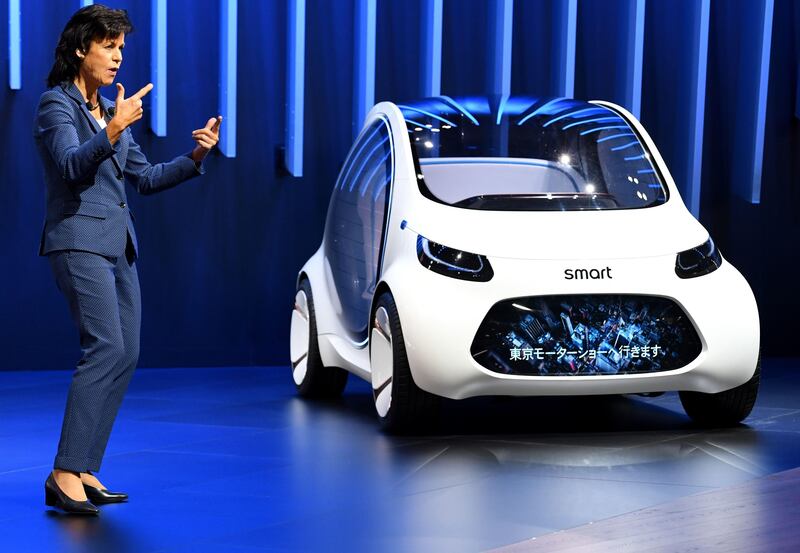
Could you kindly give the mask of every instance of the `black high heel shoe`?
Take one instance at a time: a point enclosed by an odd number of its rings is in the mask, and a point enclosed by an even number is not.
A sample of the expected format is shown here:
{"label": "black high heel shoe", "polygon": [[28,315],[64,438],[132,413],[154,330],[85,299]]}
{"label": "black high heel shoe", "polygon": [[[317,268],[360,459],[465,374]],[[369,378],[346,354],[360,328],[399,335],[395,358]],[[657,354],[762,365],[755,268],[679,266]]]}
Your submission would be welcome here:
{"label": "black high heel shoe", "polygon": [[88,499],[93,503],[97,505],[104,504],[126,502],[128,499],[128,495],[120,492],[112,492],[106,489],[100,489],[84,483],[83,486]]}
{"label": "black high heel shoe", "polygon": [[45,483],[45,505],[55,507],[67,513],[85,515],[99,515],[99,509],[89,501],[76,501],[67,496],[60,488],[56,482],[51,471]]}

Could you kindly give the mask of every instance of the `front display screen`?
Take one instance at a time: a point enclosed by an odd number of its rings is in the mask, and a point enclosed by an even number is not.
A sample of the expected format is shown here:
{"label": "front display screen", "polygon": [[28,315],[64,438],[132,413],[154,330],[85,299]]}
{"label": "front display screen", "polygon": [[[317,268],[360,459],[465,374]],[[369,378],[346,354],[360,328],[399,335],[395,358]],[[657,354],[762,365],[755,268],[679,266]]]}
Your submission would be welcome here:
{"label": "front display screen", "polygon": [[471,355],[484,367],[497,373],[537,376],[606,375],[646,373],[674,370],[685,366],[696,358],[702,350],[701,341],[690,320],[676,303],[666,298],[636,295],[565,295],[516,298],[495,304],[484,319],[472,344]]}

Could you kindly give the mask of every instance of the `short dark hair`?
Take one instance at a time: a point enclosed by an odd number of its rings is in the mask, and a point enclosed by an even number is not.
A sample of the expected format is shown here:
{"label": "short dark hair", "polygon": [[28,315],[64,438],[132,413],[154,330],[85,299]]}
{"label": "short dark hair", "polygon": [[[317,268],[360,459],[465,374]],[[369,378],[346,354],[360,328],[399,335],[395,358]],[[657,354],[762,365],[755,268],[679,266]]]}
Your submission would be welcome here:
{"label": "short dark hair", "polygon": [[67,23],[60,36],[55,52],[55,60],[47,79],[48,88],[66,82],[72,82],[78,74],[81,63],[81,59],[76,56],[76,49],[87,53],[92,41],[100,41],[106,38],[116,38],[123,33],[128,34],[133,32],[133,26],[127,15],[127,11],[123,9],[113,9],[100,4],[94,4],[82,8],[73,14]]}

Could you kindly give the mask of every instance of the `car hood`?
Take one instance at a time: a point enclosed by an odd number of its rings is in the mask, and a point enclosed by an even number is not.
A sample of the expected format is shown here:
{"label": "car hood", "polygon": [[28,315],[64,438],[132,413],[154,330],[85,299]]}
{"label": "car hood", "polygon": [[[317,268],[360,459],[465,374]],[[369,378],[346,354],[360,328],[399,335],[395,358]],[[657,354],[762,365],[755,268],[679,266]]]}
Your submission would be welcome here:
{"label": "car hood", "polygon": [[672,254],[698,246],[708,239],[709,234],[678,200],[673,199],[662,206],[625,210],[554,212],[501,212],[456,208],[427,200],[408,211],[414,215],[402,216],[407,228],[431,240],[459,250],[495,257],[526,259],[611,259],[658,256]]}

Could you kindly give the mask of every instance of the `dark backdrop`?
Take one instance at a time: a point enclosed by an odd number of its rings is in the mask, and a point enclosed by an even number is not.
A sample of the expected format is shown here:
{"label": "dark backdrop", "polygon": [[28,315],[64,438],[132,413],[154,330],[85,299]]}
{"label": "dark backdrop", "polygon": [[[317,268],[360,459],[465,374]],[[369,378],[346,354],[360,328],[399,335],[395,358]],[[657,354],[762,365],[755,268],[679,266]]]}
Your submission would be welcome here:
{"label": "dark backdrop", "polygon": [[[275,154],[284,141],[287,1],[283,0],[240,0],[238,24],[238,157],[210,156],[206,175],[160,195],[143,198],[130,191],[130,203],[136,215],[141,251],[139,266],[143,295],[142,366],[282,364],[288,363],[288,326],[296,272],[319,245],[330,189],[351,140],[354,4],[352,0],[307,0],[305,156],[304,178],[291,178],[276,171]],[[764,352],[768,355],[795,355],[793,317],[800,309],[797,289],[800,176],[800,125],[797,117],[800,2],[775,1],[761,205],[751,205],[731,193],[737,176],[731,172],[731,159],[740,154],[729,137],[736,130],[737,100],[732,94],[740,62],[735,48],[746,14],[733,2],[712,2],[702,186],[701,218],[726,255],[750,280],[761,308]],[[13,91],[7,88],[8,58],[0,54],[0,331],[0,370],[71,368],[78,356],[77,335],[45,260],[36,256],[43,212],[43,183],[31,135],[33,113],[51,62],[57,36],[79,1],[23,0],[23,90]],[[165,160],[191,148],[190,132],[216,113],[218,98],[218,4],[216,0],[168,1],[168,136],[156,138],[142,120],[133,131],[151,161]],[[452,95],[487,91],[489,22],[494,12],[484,0],[444,0],[442,92]],[[682,162],[674,145],[681,140],[680,125],[661,98],[671,79],[663,71],[684,71],[679,64],[668,64],[670,50],[653,43],[652,36],[681,36],[684,2],[648,0],[641,116],[670,164]],[[378,0],[376,99],[407,99],[418,92],[422,0]],[[616,29],[626,2],[579,2],[576,96],[597,97],[616,76],[590,67],[601,52],[586,36],[603,37],[603,32],[582,33],[582,24]],[[525,21],[555,11],[545,0],[515,1],[513,83],[545,82],[535,72],[550,69],[553,52],[530,50],[551,40],[538,41],[524,32]],[[108,1],[112,6],[127,8],[138,30],[128,38],[120,81],[133,91],[149,80],[150,0]],[[0,0],[0,48],[6,53],[8,0]],[[614,66],[621,54],[610,52],[602,62]],[[535,94],[551,94],[552,90],[529,90]]]}

